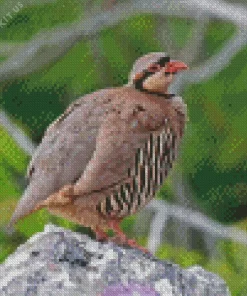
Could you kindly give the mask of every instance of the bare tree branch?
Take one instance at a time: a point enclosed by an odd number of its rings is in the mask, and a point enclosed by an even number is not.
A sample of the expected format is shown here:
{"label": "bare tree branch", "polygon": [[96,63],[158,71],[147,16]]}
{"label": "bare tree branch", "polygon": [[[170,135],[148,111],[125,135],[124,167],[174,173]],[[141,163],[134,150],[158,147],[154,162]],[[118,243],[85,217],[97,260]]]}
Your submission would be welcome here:
{"label": "bare tree branch", "polygon": [[[202,46],[204,39],[205,32],[209,21],[208,17],[199,11],[196,16],[196,21],[193,26],[191,34],[187,41],[185,46],[175,57],[184,61],[190,65],[194,63],[200,55],[200,50]],[[174,202],[180,205],[188,206],[192,209],[194,205],[191,198],[193,195],[184,177],[182,172],[176,169],[172,171],[171,181],[172,189],[174,193],[175,198]],[[175,245],[189,249],[193,246],[193,242],[190,236],[191,230],[190,226],[183,223],[177,220],[172,220],[173,236],[174,241]]]}
{"label": "bare tree branch", "polygon": [[56,61],[61,57],[82,38],[91,36],[102,30],[103,28],[111,26],[128,17],[137,13],[138,9],[135,2],[131,1],[128,5],[121,3],[115,6],[113,10],[109,11],[105,11],[96,15],[91,15],[84,20],[73,24],[68,27],[62,27],[51,30],[47,32],[43,32],[38,34],[30,41],[20,48],[18,52],[1,64],[0,73],[0,82],[23,76],[43,68],[48,64]]}
{"label": "bare tree branch", "polygon": [[22,46],[25,44],[22,42],[0,42],[0,56],[5,57],[11,56],[13,54]]}
{"label": "bare tree branch", "polygon": [[171,85],[170,90],[173,93],[179,93],[186,84],[193,83],[198,83],[212,77],[217,73],[224,69],[230,62],[233,57],[247,44],[247,31],[240,31],[226,42],[224,47],[216,54],[207,60],[206,62],[191,70],[187,71],[187,73],[182,73],[182,75],[178,74],[175,82]]}
{"label": "bare tree branch", "polygon": [[51,63],[53,63],[63,56],[69,49],[75,45],[78,41],[96,34],[104,28],[112,26],[125,19],[138,13],[156,13],[164,15],[171,15],[196,17],[199,8],[203,14],[210,16],[229,19],[242,27],[247,26],[247,9],[236,5],[229,4],[223,1],[218,0],[210,6],[207,0],[194,0],[186,1],[178,0],[174,1],[166,0],[154,0],[151,6],[149,1],[145,0],[136,1],[132,0],[113,5],[112,9],[96,14],[91,15],[84,20],[73,24],[68,27],[60,27],[47,32],[43,32],[38,34],[30,41],[20,48],[20,50],[7,60],[1,64],[0,73],[0,82],[10,79],[20,77],[41,69]]}
{"label": "bare tree branch", "polygon": [[165,17],[162,15],[157,15],[156,20],[156,35],[158,38],[159,43],[162,48],[164,48],[167,53],[169,53],[169,56],[173,57],[177,56],[178,50],[177,46],[175,45],[174,38],[172,32],[170,23],[167,17]]}
{"label": "bare tree branch", "polygon": [[167,220],[169,219],[170,215],[168,212],[168,208],[163,207],[163,210],[161,211],[155,211],[155,215],[151,223],[150,228],[148,239],[148,244],[147,246],[150,251],[154,254],[159,246],[161,245],[162,241],[162,233],[165,228],[166,228]]}
{"label": "bare tree branch", "polygon": [[135,1],[139,8],[139,12],[147,12],[147,8],[149,8],[149,13],[156,13],[163,14],[167,10],[169,11],[171,16],[172,15],[189,16],[193,18],[197,16],[198,12],[199,11],[212,18],[213,17],[225,20],[229,20],[238,26],[244,28],[247,24],[247,10],[246,6],[238,4],[231,4],[222,0],[177,0],[173,1],[167,0],[156,0],[152,1],[152,5],[150,5],[150,2],[146,0],[143,1]]}
{"label": "bare tree branch", "polygon": [[179,0],[182,2],[186,2],[186,8],[198,11],[203,11],[207,13],[210,17],[214,17],[219,18],[224,20],[228,20],[234,23],[238,26],[244,28],[246,27],[247,23],[247,10],[245,5],[237,4],[233,4],[220,0],[188,0],[190,1]]}
{"label": "bare tree branch", "polygon": [[196,17],[196,22],[193,28],[191,33],[191,37],[189,38],[185,47],[180,51],[178,55],[178,59],[181,59],[188,64],[195,63],[200,55],[200,51],[202,47],[204,41],[205,33],[207,26],[209,22],[209,18],[208,17],[203,15],[202,13],[198,12],[197,16]]}
{"label": "bare tree branch", "polygon": [[[149,203],[145,209],[155,210],[157,215],[159,215],[156,221],[154,221],[150,231],[149,239],[148,244],[152,249],[149,250],[154,253],[159,245],[161,241],[161,235],[168,218],[170,217],[174,217],[182,223],[194,228],[202,231],[208,233],[214,237],[218,239],[229,239],[235,242],[247,245],[247,233],[233,226],[226,226],[219,223],[209,218],[203,214],[181,206],[169,204],[166,201],[154,199]],[[155,235],[155,243],[153,243],[149,240],[154,239],[154,238]]]}
{"label": "bare tree branch", "polygon": [[33,154],[35,147],[35,146],[31,140],[29,138],[23,131],[23,130],[13,123],[12,122],[3,110],[0,110],[0,125],[2,125],[6,130],[9,134],[26,153],[31,156]]}

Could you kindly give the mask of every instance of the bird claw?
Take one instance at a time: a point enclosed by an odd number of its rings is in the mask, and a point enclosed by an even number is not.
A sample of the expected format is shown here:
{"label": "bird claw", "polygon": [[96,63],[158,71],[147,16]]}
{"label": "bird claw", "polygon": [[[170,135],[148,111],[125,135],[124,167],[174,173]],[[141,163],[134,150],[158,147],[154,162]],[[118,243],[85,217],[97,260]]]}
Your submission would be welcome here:
{"label": "bird claw", "polygon": [[121,236],[117,235],[113,237],[109,237],[109,239],[108,240],[113,242],[124,247],[129,247],[140,250],[141,251],[145,253],[151,254],[149,250],[141,246],[133,239],[127,239],[127,237],[125,236]]}
{"label": "bird claw", "polygon": [[134,240],[128,239],[126,243],[126,245],[139,250],[145,253],[151,254],[149,250],[141,246]]}
{"label": "bird claw", "polygon": [[139,245],[138,244],[135,240],[131,239],[128,239],[127,237],[122,231],[119,225],[120,221],[114,220],[113,219],[109,221],[109,228],[113,229],[114,233],[115,231],[115,236],[113,237],[109,237],[109,240],[119,245],[126,246],[137,249],[145,253],[151,254],[150,251],[143,247]]}
{"label": "bird claw", "polygon": [[104,231],[97,227],[95,231],[96,239],[96,240],[100,242],[104,242],[109,240],[109,236]]}

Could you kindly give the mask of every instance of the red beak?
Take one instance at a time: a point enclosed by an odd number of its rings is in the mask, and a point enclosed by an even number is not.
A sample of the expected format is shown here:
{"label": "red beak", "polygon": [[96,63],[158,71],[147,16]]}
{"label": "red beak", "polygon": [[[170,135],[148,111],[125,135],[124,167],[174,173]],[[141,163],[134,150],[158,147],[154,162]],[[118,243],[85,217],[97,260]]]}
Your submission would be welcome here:
{"label": "red beak", "polygon": [[178,71],[183,70],[187,70],[188,68],[188,66],[184,63],[180,61],[171,61],[167,63],[166,66],[165,70],[166,72],[175,73]]}

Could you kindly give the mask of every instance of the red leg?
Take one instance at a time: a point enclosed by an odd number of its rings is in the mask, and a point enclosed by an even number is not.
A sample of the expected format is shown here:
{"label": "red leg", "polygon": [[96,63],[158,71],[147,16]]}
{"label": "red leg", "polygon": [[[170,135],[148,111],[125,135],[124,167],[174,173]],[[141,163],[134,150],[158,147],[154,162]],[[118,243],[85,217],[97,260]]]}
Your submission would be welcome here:
{"label": "red leg", "polygon": [[113,219],[108,222],[109,229],[110,228],[114,231],[118,238],[121,243],[122,243],[126,242],[127,238],[125,234],[123,232],[120,227],[121,220],[120,220]]}
{"label": "red leg", "polygon": [[108,241],[109,239],[109,237],[106,232],[103,231],[100,227],[96,226],[95,232],[96,236],[96,239],[99,241]]}
{"label": "red leg", "polygon": [[121,220],[117,220],[113,219],[108,222],[109,228],[113,229],[116,234],[116,237],[113,237],[113,239],[109,238],[111,240],[119,244],[125,245],[141,250],[141,251],[146,253],[150,253],[151,252],[147,249],[139,245],[138,244],[135,240],[129,239],[127,237],[122,231],[120,227]]}

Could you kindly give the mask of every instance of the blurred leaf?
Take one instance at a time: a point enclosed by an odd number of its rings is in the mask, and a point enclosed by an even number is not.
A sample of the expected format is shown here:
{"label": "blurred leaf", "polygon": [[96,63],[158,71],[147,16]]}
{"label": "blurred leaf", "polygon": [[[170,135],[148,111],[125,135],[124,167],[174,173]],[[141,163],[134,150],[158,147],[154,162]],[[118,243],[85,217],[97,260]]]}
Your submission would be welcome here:
{"label": "blurred leaf", "polygon": [[235,118],[231,120],[231,125],[229,125],[227,138],[225,140],[219,148],[219,155],[215,159],[216,164],[222,169],[227,168],[237,167],[246,158],[247,144],[247,108],[238,113]]}
{"label": "blurred leaf", "polygon": [[222,21],[216,20],[210,22],[206,31],[205,38],[205,52],[207,57],[212,55],[216,53],[216,52],[220,50],[224,43],[226,41],[236,32],[236,28],[234,24]]}
{"label": "blurred leaf", "polygon": [[158,249],[155,255],[160,259],[169,259],[169,261],[171,261],[180,265],[183,267],[187,267],[189,266],[198,264],[201,265],[204,259],[202,255],[199,252],[195,251],[189,251],[184,248],[175,248],[168,244],[162,244]]}
{"label": "blurred leaf", "polygon": [[48,218],[49,220],[50,214],[44,209],[42,209],[28,216],[27,216],[23,219],[18,221],[17,225],[16,223],[16,228],[27,237],[31,237],[33,235],[38,232],[42,232],[44,229],[44,225],[48,223]]}
{"label": "blurred leaf", "polygon": [[128,234],[132,234],[133,227],[136,219],[136,216],[134,215],[130,215],[132,216],[129,216],[123,219],[123,220],[121,224],[121,229],[122,229],[124,233]]}
{"label": "blurred leaf", "polygon": [[9,220],[11,217],[12,213],[13,213],[16,206],[16,201],[13,199],[7,198],[3,200],[2,201],[2,197],[0,203],[0,227],[6,225]]}
{"label": "blurred leaf", "polygon": [[77,18],[82,14],[82,7],[79,0],[58,0],[57,2],[42,5],[34,6],[30,6],[20,9],[18,13],[12,13],[12,17],[1,30],[0,40],[12,40],[19,41],[27,40],[31,39],[33,35],[41,31],[41,29],[48,29],[63,23],[71,22]]}
{"label": "blurred leaf", "polygon": [[16,176],[23,176],[25,173],[28,160],[28,157],[16,143],[11,136],[9,136],[5,129],[0,125],[0,196],[1,200],[8,199],[9,197],[13,197],[20,194],[20,186],[17,181]]}
{"label": "blurred leaf", "polygon": [[169,24],[169,28],[171,31],[171,36],[173,37],[174,41],[178,48],[182,48],[186,45],[187,41],[191,36],[192,30],[195,23],[194,21],[190,19],[173,17],[168,17],[167,19]]}
{"label": "blurred leaf", "polygon": [[21,121],[24,126],[29,128],[29,132],[32,136],[33,140],[38,142],[43,135],[44,131],[50,123],[54,120],[63,112],[65,108],[62,103],[60,99],[63,94],[64,90],[62,87],[52,87],[49,85],[46,87],[35,87],[29,89],[28,84],[28,80],[18,80],[11,84],[5,85],[0,98],[0,102],[4,109],[8,111],[16,119]]}

